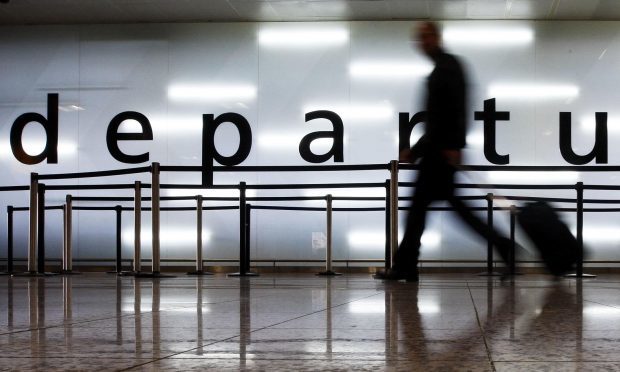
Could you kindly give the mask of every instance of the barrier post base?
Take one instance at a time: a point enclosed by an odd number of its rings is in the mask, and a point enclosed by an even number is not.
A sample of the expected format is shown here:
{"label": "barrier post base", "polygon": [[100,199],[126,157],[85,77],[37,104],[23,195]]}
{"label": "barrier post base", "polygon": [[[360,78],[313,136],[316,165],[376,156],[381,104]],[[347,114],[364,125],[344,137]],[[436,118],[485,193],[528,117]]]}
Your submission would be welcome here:
{"label": "barrier post base", "polygon": [[597,275],[591,274],[581,273],[583,274],[579,275],[576,273],[570,273],[572,274],[567,274],[563,276],[566,278],[576,278],[574,279],[582,278],[586,279],[595,278],[597,277]]}
{"label": "barrier post base", "polygon": [[134,277],[139,278],[172,278],[176,276],[171,275],[163,274],[159,272],[153,272],[149,273],[145,272],[139,272],[134,275]]}
{"label": "barrier post base", "polygon": [[231,273],[226,276],[231,277],[255,277],[260,275],[258,273],[250,272],[243,273],[241,272],[237,272],[235,273]]}
{"label": "barrier post base", "polygon": [[62,270],[58,273],[61,275],[81,275],[82,273],[77,271],[71,270]]}
{"label": "barrier post base", "polygon": [[54,276],[58,275],[57,273],[53,273],[49,272],[41,273],[34,271],[28,271],[30,272],[26,272],[14,273],[11,275],[14,277],[41,277]]}
{"label": "barrier post base", "polygon": [[336,272],[335,272],[331,270],[328,270],[317,273],[316,275],[321,276],[339,276],[344,274]]}
{"label": "barrier post base", "polygon": [[497,272],[493,271],[491,272],[485,271],[474,275],[481,276],[503,276],[504,274]]}
{"label": "barrier post base", "polygon": [[187,272],[187,275],[203,276],[214,275],[214,273],[209,272],[201,270],[199,271],[195,271]]}

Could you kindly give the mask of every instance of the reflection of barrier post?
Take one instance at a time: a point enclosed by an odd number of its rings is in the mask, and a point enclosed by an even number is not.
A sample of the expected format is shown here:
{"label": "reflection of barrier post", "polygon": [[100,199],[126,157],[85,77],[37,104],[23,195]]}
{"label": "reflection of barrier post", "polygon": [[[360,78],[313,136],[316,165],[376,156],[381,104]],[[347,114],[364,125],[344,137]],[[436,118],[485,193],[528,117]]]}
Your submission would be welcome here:
{"label": "reflection of barrier post", "polygon": [[196,251],[196,270],[188,273],[190,275],[212,275],[212,273],[206,272],[204,270],[202,250],[203,250],[203,235],[202,231],[203,219],[203,199],[202,195],[196,195],[196,227],[197,232]]}
{"label": "reflection of barrier post", "polygon": [[[398,245],[398,182],[398,160],[392,160],[390,163],[390,200],[390,244],[391,260],[393,261]],[[392,267],[394,262],[391,262],[390,267]]]}
{"label": "reflection of barrier post", "polygon": [[576,273],[567,275],[568,277],[583,278],[591,278],[596,277],[596,275],[588,274],[583,273],[584,250],[583,241],[583,218],[584,190],[584,186],[583,182],[577,182],[575,185],[575,189],[577,194],[576,217],[576,237],[578,245]]}
{"label": "reflection of barrier post", "polygon": [[493,243],[491,237],[493,233],[494,223],[494,197],[492,193],[487,193],[485,198],[487,201],[487,267],[485,272],[478,274],[480,276],[498,276],[502,274],[493,271],[493,259],[494,261],[493,252]]}
{"label": "reflection of barrier post", "polygon": [[135,193],[134,198],[134,260],[133,271],[136,273],[140,273],[141,269],[141,181],[135,181],[134,192]]}
{"label": "reflection of barrier post", "polygon": [[248,239],[247,232],[248,218],[247,214],[246,183],[244,182],[240,182],[239,187],[239,206],[240,228],[239,268],[239,272],[230,274],[227,276],[256,276],[259,274],[249,272],[250,262],[249,252],[247,248],[247,243]]}
{"label": "reflection of barrier post", "polygon": [[155,276],[160,273],[160,199],[160,164],[157,162],[153,162],[151,170],[152,174],[151,191],[152,222],[152,272]]}
{"label": "reflection of barrier post", "polygon": [[390,223],[391,207],[391,199],[390,195],[391,187],[391,183],[389,179],[387,179],[385,184],[386,189],[385,208],[385,261],[384,265],[386,271],[390,269],[392,263],[391,240],[391,227]]}
{"label": "reflection of barrier post", "polygon": [[332,203],[333,199],[331,193],[326,196],[326,201],[327,205],[326,210],[326,236],[327,240],[326,251],[326,270],[317,274],[318,275],[331,276],[338,275],[342,275],[339,273],[337,273],[332,270],[332,216],[333,212]]}
{"label": "reflection of barrier post", "polygon": [[36,274],[36,259],[37,237],[37,209],[38,205],[37,201],[38,193],[38,173],[31,173],[30,191],[29,210],[29,230],[28,253],[28,261],[27,270],[29,274]]}

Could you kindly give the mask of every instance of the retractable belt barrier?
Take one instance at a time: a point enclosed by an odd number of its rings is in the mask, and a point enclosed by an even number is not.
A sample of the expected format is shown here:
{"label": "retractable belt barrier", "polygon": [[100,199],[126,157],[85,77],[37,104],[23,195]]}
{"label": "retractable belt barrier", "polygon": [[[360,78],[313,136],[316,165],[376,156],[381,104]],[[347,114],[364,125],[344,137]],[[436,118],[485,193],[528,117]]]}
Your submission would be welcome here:
{"label": "retractable belt barrier", "polygon": [[[72,210],[116,211],[116,273],[121,272],[121,245],[120,232],[122,211],[134,211],[134,245],[133,274],[141,274],[141,243],[140,236],[142,211],[150,211],[152,215],[151,237],[152,243],[151,276],[158,276],[161,270],[160,243],[160,211],[196,211],[197,240],[196,247],[196,273],[204,273],[202,238],[202,213],[206,210],[238,209],[240,225],[239,276],[256,275],[250,271],[249,231],[252,209],[325,211],[327,224],[326,273],[332,272],[332,213],[340,211],[384,211],[386,225],[385,266],[390,269],[398,243],[398,211],[406,208],[399,207],[399,201],[412,199],[398,196],[400,187],[415,187],[415,182],[399,182],[399,170],[417,170],[419,166],[392,161],[387,164],[352,165],[290,166],[213,166],[213,172],[254,172],[347,171],[389,170],[390,178],[382,183],[260,184],[251,186],[243,182],[237,185],[216,185],[212,186],[181,184],[160,184],[160,172],[201,172],[203,167],[189,166],[160,166],[158,162],[149,166],[106,171],[56,174],[43,174],[31,173],[30,186],[1,186],[0,192],[12,192],[29,191],[29,207],[7,206],[7,273],[14,273],[14,223],[13,219],[15,211],[29,211],[27,275],[45,275],[45,210],[63,210],[63,238],[62,273],[72,273]],[[527,196],[501,196],[501,199],[516,201],[541,201],[576,204],[574,208],[553,208],[557,211],[576,212],[579,258],[575,276],[580,277],[587,276],[583,272],[583,213],[588,212],[619,212],[620,208],[584,208],[584,204],[620,204],[620,200],[606,199],[584,199],[584,190],[620,190],[620,185],[584,185],[581,181],[573,185],[472,184],[462,183],[455,184],[455,188],[468,189],[560,190],[575,190],[576,198],[531,197]],[[331,195],[311,197],[278,196],[274,197],[246,197],[247,189],[264,190],[327,189],[328,188],[384,188],[387,197],[352,197]],[[463,166],[461,170],[490,172],[495,171],[548,171],[569,170],[584,172],[620,172],[620,166]],[[59,206],[45,206],[45,192],[68,190],[122,190],[134,189],[134,197],[76,196],[66,195],[66,204]],[[39,181],[105,177],[151,173],[150,184],[137,181],[132,184],[100,184],[80,185],[72,184],[56,185],[44,184]],[[514,219],[519,207],[514,205],[509,208],[495,206],[494,202],[498,197],[490,193],[485,196],[462,196],[461,200],[487,200],[487,207],[470,207],[471,210],[486,211],[489,228],[493,228],[493,211],[509,211],[511,218],[511,238],[514,248]],[[239,197],[208,197],[200,195],[175,197],[160,197],[160,189],[206,189],[239,189]],[[298,201],[303,200],[326,200],[326,208],[283,206],[250,205],[247,201]],[[334,208],[333,201],[385,201],[384,207]],[[99,201],[134,202],[133,208],[119,206],[95,206],[89,207],[73,205],[78,202]],[[196,200],[196,207],[160,207],[161,201],[177,201]],[[239,206],[203,207],[203,201],[239,201]],[[488,242],[487,263],[487,272],[491,273],[493,264],[492,247]],[[511,254],[510,270],[514,273],[514,250]],[[151,189],[151,197],[141,195],[144,188]],[[453,210],[445,207],[432,207],[428,210]],[[150,201],[150,207],[142,207],[142,201]]]}

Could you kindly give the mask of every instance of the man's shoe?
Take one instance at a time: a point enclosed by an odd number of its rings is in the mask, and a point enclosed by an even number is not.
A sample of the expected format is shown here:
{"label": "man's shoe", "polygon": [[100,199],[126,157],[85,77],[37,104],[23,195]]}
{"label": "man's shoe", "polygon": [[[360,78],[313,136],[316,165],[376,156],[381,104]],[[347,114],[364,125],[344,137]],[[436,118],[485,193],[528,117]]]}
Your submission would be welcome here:
{"label": "man's shoe", "polygon": [[405,280],[408,282],[419,282],[419,277],[417,272],[399,271],[391,269],[386,270],[388,271],[377,271],[373,276],[374,279],[385,280],[394,280],[396,281],[401,280]]}

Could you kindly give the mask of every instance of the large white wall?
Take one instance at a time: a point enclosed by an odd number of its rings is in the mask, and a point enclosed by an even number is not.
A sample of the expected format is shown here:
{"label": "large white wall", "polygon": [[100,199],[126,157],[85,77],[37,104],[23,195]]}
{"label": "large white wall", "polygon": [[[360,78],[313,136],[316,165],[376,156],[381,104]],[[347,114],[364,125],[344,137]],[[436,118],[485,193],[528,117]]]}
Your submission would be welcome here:
{"label": "large white wall", "polygon": [[[146,115],[154,128],[154,141],[122,143],[120,148],[131,155],[149,151],[150,160],[166,165],[200,165],[202,114],[241,113],[249,122],[253,132],[253,149],[243,165],[309,165],[298,153],[299,140],[310,132],[332,129],[325,120],[304,121],[304,114],[315,109],[333,110],[344,118],[344,164],[386,163],[397,156],[398,113],[423,111],[425,77],[431,63],[417,51],[410,37],[412,22],[330,22],[326,23],[255,23],[2,27],[0,34],[0,165],[3,171],[1,185],[27,185],[30,172],[53,173],[114,169],[132,166],[113,159],[106,146],[106,130],[111,119],[122,111],[138,111]],[[588,153],[594,144],[594,112],[609,112],[609,165],[620,165],[619,130],[620,30],[618,22],[558,22],[456,21],[443,23],[447,50],[464,57],[470,77],[470,127],[466,157],[467,164],[488,164],[482,150],[482,122],[473,120],[474,111],[482,110],[484,99],[496,98],[498,111],[510,111],[510,121],[497,124],[497,152],[510,155],[510,165],[569,165],[559,153],[559,111],[573,113],[573,145],[576,153]],[[318,212],[253,211],[252,257],[262,259],[323,259],[325,250],[312,248],[312,233],[324,231],[324,215]],[[9,143],[10,128],[16,118],[26,112],[46,113],[47,93],[60,93],[59,164],[23,165],[12,156]],[[334,216],[334,258],[380,259],[383,255],[383,212],[340,212]],[[485,244],[465,229],[449,212],[432,212],[421,259],[444,260],[485,259]],[[112,258],[114,254],[114,212],[75,212],[74,245],[76,258]],[[277,173],[216,173],[215,183],[383,182],[388,176],[387,170],[371,172]],[[238,219],[236,211],[204,212],[205,258],[234,258],[238,256]],[[162,258],[194,258],[195,220],[192,212],[164,212],[162,219]],[[619,237],[609,231],[620,226],[617,213],[585,214],[585,241],[592,249],[591,259],[620,260]],[[618,184],[616,173],[539,173],[532,175],[477,172],[462,180],[469,182],[591,183]],[[46,225],[48,256],[60,257],[61,225],[60,212],[49,211]],[[243,90],[229,97],[209,98],[204,94],[183,98],[173,93],[207,85],[240,86]],[[238,134],[232,125],[223,125],[217,133],[216,143],[221,154],[230,155],[237,149]],[[24,211],[16,214],[16,257],[26,256],[27,217]],[[34,155],[45,139],[40,125],[29,124],[22,140]],[[131,213],[124,214],[124,257],[131,257],[133,236]],[[0,205],[27,206],[27,192],[1,193]],[[250,191],[255,196],[326,194],[326,190]],[[163,174],[163,183],[200,183],[200,174]],[[135,176],[104,179],[79,179],[65,183],[134,182]],[[384,190],[337,190],[332,194],[384,196]],[[523,195],[575,196],[573,191],[523,191]],[[80,192],[74,195],[131,195],[130,191]],[[63,202],[65,193],[47,192],[48,205]],[[149,257],[149,215],[145,214],[145,257]],[[335,206],[383,206],[383,202],[365,203],[339,202]],[[289,35],[294,43],[273,43],[268,36]],[[0,229],[0,255],[6,256],[6,235],[5,228]],[[585,196],[615,198],[615,192],[589,192]],[[197,191],[163,190],[162,195],[193,194]],[[287,202],[282,205],[321,206],[319,202]],[[499,212],[498,223],[506,227],[506,214]],[[6,213],[1,212],[0,226],[6,226]],[[312,38],[318,34],[330,36],[319,42]],[[572,215],[565,215],[567,222],[574,223]],[[204,190],[203,195],[223,195]],[[148,183],[148,174],[137,178]],[[402,172],[404,180],[414,175]]]}

